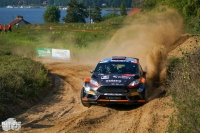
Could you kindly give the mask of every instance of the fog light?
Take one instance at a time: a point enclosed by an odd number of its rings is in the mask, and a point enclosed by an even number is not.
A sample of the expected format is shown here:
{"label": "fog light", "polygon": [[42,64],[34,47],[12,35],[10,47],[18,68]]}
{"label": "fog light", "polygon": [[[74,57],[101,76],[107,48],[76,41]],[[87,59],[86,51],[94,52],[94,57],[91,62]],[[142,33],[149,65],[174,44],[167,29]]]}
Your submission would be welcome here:
{"label": "fog light", "polygon": [[89,91],[88,94],[94,95],[96,94],[92,91]]}
{"label": "fog light", "polygon": [[131,96],[139,95],[138,92],[133,92],[132,91]]}

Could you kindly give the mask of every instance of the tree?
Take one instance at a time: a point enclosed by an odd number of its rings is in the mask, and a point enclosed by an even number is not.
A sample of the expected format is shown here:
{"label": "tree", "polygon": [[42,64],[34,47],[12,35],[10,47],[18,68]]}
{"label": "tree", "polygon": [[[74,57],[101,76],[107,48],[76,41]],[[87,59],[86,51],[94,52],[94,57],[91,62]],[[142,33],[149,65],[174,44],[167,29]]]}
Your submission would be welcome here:
{"label": "tree", "polygon": [[85,18],[89,17],[88,16],[88,13],[86,8],[83,3],[79,3],[75,0],[70,0],[70,2],[66,5],[68,6],[67,10],[67,14],[66,17],[63,17],[63,21],[67,23],[86,23]]}
{"label": "tree", "polygon": [[127,15],[126,6],[124,1],[123,1],[120,6],[120,15],[122,16]]}
{"label": "tree", "polygon": [[93,10],[91,12],[91,20],[92,18],[94,22],[101,22],[102,21],[101,10],[99,7],[95,6]]}
{"label": "tree", "polygon": [[58,7],[54,6],[48,6],[43,15],[44,22],[47,23],[58,23],[61,15],[60,16],[61,13]]}

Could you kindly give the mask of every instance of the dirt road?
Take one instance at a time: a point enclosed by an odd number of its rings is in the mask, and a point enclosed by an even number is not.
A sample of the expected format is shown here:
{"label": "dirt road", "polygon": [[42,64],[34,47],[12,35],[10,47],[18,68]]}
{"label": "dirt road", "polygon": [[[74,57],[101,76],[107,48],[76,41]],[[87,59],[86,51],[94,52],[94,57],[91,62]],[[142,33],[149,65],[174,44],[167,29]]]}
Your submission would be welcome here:
{"label": "dirt road", "polygon": [[82,106],[79,97],[80,91],[82,87],[83,80],[85,77],[90,75],[89,70],[93,69],[93,66],[73,64],[71,63],[49,63],[51,64],[46,64],[47,68],[53,73],[55,74],[55,81],[56,85],[53,91],[42,101],[38,104],[19,116],[15,117],[17,121],[21,121],[22,125],[20,132],[39,133],[53,133],[60,132],[75,133],[79,132],[83,133],[90,132],[100,133],[104,132],[111,133],[109,132],[123,133],[127,132],[136,133],[145,133],[149,132],[160,133],[165,132],[167,129],[168,122],[171,114],[174,110],[169,105],[170,101],[170,97],[159,98],[152,101],[142,106],[94,106],[87,108]]}

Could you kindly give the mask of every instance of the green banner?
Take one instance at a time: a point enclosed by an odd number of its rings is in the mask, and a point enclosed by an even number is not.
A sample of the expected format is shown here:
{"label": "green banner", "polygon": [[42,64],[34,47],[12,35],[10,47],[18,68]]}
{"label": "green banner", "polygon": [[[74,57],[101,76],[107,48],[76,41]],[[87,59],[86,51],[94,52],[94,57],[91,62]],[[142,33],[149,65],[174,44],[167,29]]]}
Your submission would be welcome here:
{"label": "green banner", "polygon": [[40,58],[52,58],[52,49],[50,48],[36,48],[37,56]]}

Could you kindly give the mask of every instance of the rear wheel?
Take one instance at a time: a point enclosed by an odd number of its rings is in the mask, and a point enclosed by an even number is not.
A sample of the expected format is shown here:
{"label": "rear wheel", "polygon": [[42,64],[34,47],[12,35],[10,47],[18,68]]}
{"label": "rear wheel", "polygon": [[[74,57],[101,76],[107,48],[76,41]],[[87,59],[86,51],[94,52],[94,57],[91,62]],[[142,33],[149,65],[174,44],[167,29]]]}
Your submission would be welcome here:
{"label": "rear wheel", "polygon": [[91,104],[87,103],[84,103],[82,100],[82,98],[84,98],[86,94],[84,91],[84,88],[82,88],[80,95],[81,102],[83,106],[87,107],[91,107]]}

